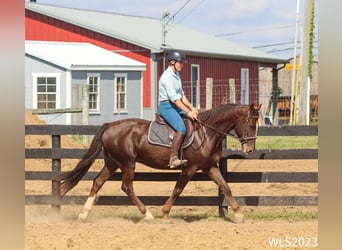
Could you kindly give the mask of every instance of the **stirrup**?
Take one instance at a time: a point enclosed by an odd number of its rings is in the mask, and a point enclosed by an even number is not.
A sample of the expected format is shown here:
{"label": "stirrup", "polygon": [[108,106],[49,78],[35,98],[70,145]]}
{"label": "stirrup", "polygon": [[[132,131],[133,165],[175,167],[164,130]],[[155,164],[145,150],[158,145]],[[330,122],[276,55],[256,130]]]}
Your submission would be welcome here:
{"label": "stirrup", "polygon": [[177,157],[178,156],[173,156],[172,158],[171,156],[169,163],[169,167],[172,169],[179,168],[179,167],[187,165],[187,163],[188,161],[184,159],[182,160]]}

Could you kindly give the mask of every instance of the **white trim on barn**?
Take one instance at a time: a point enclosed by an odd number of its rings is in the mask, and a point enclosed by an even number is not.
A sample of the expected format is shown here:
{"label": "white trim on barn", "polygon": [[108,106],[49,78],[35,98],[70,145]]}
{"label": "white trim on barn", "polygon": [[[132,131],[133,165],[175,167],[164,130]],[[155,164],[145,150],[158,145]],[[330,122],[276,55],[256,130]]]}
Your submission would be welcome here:
{"label": "white trim on barn", "polygon": [[[66,104],[66,108],[72,108],[72,77],[71,72],[70,70],[66,70]],[[66,123],[67,125],[71,125],[72,123],[72,115],[71,113],[67,113],[66,116]]]}
{"label": "white trim on barn", "polygon": [[131,71],[146,71],[146,66],[145,64],[129,58],[99,47],[89,43],[69,42],[36,41],[25,41],[25,53],[44,60],[69,70],[89,70],[108,71],[113,70],[120,71],[118,70]]}

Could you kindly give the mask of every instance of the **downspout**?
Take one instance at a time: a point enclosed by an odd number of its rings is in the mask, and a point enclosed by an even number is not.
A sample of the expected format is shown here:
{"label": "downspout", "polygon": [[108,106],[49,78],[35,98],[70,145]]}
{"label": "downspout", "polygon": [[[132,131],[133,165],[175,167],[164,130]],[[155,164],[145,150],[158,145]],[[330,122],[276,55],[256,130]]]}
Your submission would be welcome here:
{"label": "downspout", "polygon": [[272,105],[272,109],[273,125],[278,124],[278,109],[277,109],[280,92],[279,90],[278,79],[278,71],[284,68],[285,68],[286,63],[284,65],[278,68],[272,68]]}

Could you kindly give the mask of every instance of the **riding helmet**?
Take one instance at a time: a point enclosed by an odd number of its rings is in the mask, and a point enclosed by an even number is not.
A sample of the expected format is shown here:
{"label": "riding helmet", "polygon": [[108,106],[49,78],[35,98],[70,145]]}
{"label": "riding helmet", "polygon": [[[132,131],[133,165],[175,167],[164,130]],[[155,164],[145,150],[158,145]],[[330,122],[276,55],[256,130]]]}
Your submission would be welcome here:
{"label": "riding helmet", "polygon": [[187,62],[185,53],[183,51],[177,50],[171,50],[168,54],[168,58],[167,58],[169,62],[173,60],[183,62]]}

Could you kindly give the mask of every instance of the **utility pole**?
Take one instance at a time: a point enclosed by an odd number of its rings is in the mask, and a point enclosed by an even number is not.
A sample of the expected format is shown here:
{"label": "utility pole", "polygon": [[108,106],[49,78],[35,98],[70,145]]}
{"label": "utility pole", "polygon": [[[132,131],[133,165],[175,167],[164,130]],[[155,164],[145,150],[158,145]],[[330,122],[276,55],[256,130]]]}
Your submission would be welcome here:
{"label": "utility pole", "polygon": [[299,12],[300,0],[297,0],[296,15],[296,27],[295,31],[294,50],[293,64],[292,75],[291,94],[291,98],[290,117],[290,124],[293,125],[293,116],[294,112],[297,112],[294,109],[294,102],[295,82],[296,78],[297,56],[297,47],[298,35],[299,17]]}
{"label": "utility pole", "polygon": [[161,19],[162,25],[162,48],[165,48],[166,46],[166,32],[167,34],[166,26],[169,24],[170,20],[170,13],[166,11],[165,11],[162,16],[162,21]]}
{"label": "utility pole", "polygon": [[310,36],[310,27],[311,21],[312,11],[314,0],[305,0],[305,5],[303,25],[302,38],[302,52],[300,78],[299,86],[298,107],[299,107],[298,112],[298,116],[297,125],[309,125],[310,109],[310,88],[309,84],[311,79],[308,79],[309,56]]}
{"label": "utility pole", "polygon": [[170,13],[166,11],[162,14],[161,25],[162,23],[162,38],[161,51],[163,54],[163,72],[166,68],[166,54],[165,50],[166,50],[168,46],[167,47],[166,41],[167,27],[173,19],[173,17],[170,17]]}

